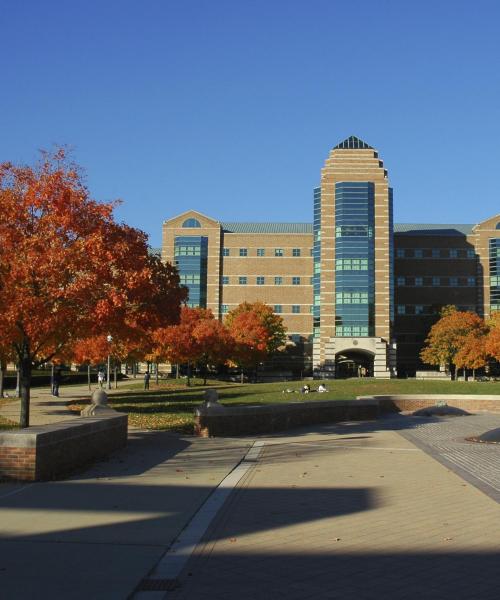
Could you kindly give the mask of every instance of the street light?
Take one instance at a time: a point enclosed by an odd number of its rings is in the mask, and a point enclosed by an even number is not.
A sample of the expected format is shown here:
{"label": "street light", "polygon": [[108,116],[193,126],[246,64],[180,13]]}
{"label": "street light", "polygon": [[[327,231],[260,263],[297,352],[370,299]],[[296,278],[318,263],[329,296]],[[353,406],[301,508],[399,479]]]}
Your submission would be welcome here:
{"label": "street light", "polygon": [[[107,387],[109,391],[111,388],[110,367],[110,351],[108,352],[107,365]],[[107,335],[107,339],[106,337],[108,343],[111,344],[113,340],[113,338],[111,335]]]}

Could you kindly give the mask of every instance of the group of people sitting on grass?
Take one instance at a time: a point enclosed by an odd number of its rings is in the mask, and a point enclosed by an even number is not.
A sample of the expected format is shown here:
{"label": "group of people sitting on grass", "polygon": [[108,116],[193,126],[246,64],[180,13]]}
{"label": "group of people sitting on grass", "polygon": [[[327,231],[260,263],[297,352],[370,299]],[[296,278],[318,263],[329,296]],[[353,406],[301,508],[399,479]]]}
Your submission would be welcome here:
{"label": "group of people sitting on grass", "polygon": [[299,393],[307,394],[312,392],[316,392],[323,393],[328,391],[325,385],[324,384],[320,384],[317,389],[311,389],[309,385],[305,384],[300,390],[296,390],[288,388],[282,391],[282,393]]}

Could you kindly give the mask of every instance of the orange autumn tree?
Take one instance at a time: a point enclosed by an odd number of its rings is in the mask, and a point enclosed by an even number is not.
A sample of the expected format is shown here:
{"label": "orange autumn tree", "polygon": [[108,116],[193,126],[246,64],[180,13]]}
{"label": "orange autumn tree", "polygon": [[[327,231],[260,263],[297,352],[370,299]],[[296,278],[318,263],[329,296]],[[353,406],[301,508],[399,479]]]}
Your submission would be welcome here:
{"label": "orange autumn tree", "polygon": [[77,168],[68,163],[64,150],[59,150],[52,154],[44,153],[37,167],[11,165],[7,162],[0,165],[0,312],[0,336],[13,350],[20,368],[21,410],[21,427],[29,426],[29,405],[32,368],[49,361],[57,355],[65,355],[77,340],[109,333],[113,335],[139,330],[144,332],[175,321],[186,290],[180,287],[176,270],[148,254],[147,239],[143,232],[115,222],[113,215],[114,203],[101,204],[91,199]]}
{"label": "orange autumn tree", "polygon": [[489,356],[495,360],[500,362],[500,311],[497,311],[492,314],[491,318],[488,322],[489,331],[485,343],[485,349]]}
{"label": "orange autumn tree", "polygon": [[215,319],[211,310],[197,307],[192,308],[187,306],[182,306],[179,323],[170,327],[158,329],[153,336],[155,343],[153,353],[157,356],[174,364],[188,364],[188,385],[190,385],[190,364],[199,364],[203,370],[205,384],[208,366],[214,366],[226,361],[231,353],[232,339],[224,325]]}
{"label": "orange autumn tree", "polygon": [[284,345],[286,340],[286,331],[281,317],[273,312],[271,307],[261,302],[248,303],[243,302],[227,314],[225,323],[234,342],[234,347],[232,359],[234,363],[240,367],[242,380],[245,369],[255,369],[257,365]]}
{"label": "orange autumn tree", "polygon": [[465,341],[470,336],[484,336],[485,328],[484,320],[475,313],[457,310],[455,306],[444,306],[441,312],[441,317],[432,327],[426,340],[426,345],[420,353],[421,358],[423,362],[431,365],[444,366],[448,371],[451,365],[458,366],[456,360],[457,354],[460,361],[464,359],[465,354],[459,355],[459,351],[463,348]]}
{"label": "orange autumn tree", "polygon": [[457,369],[464,368],[464,377],[466,374],[466,369],[472,369],[474,378],[476,369],[484,367],[488,361],[488,354],[486,348],[486,327],[472,330],[465,338],[460,348],[453,359]]}

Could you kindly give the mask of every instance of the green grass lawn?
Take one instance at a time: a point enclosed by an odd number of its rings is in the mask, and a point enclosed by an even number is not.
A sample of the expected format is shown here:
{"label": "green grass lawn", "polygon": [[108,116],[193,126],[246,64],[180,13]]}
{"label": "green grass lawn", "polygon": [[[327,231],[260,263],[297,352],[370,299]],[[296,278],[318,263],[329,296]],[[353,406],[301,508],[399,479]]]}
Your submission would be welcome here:
{"label": "green grass lawn", "polygon": [[[299,390],[305,382],[300,381],[257,384],[242,384],[219,382],[211,382],[205,387],[199,379],[191,388],[175,380],[162,381],[158,387],[152,382],[150,391],[143,391],[143,382],[122,383],[119,391],[110,397],[110,405],[118,411],[129,414],[129,425],[146,429],[159,429],[192,434],[194,423],[194,410],[203,400],[203,391],[209,387],[218,389],[220,402],[225,405],[253,405],[283,402],[326,400],[347,400],[366,395],[403,394],[500,394],[500,382],[471,382],[396,380],[378,380],[368,378],[364,379],[333,380],[325,382],[328,392],[320,394],[316,392],[305,395],[297,393],[282,393],[287,389]],[[308,381],[312,389],[317,388],[319,381]],[[81,403],[72,407],[77,410],[82,407]]]}

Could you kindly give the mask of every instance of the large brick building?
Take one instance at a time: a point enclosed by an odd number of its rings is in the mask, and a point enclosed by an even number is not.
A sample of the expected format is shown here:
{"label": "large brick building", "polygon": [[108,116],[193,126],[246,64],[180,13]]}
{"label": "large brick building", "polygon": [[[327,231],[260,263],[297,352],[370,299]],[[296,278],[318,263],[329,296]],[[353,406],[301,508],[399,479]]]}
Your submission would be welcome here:
{"label": "large brick building", "polygon": [[353,135],[339,144],[331,151],[321,172],[320,184],[314,191],[314,218],[312,223],[237,223],[221,222],[192,209],[163,223],[162,259],[177,264],[182,283],[189,288],[189,304],[209,308],[219,318],[243,301],[262,300],[283,316],[294,351],[288,354],[288,368],[304,371],[313,369],[324,376],[343,376],[357,373],[361,366],[377,377],[392,377],[398,373],[410,375],[420,368],[419,353],[429,329],[443,305],[452,304],[485,316],[500,308],[500,214],[477,225],[454,225],[392,224],[392,195],[387,172],[376,150]]}

